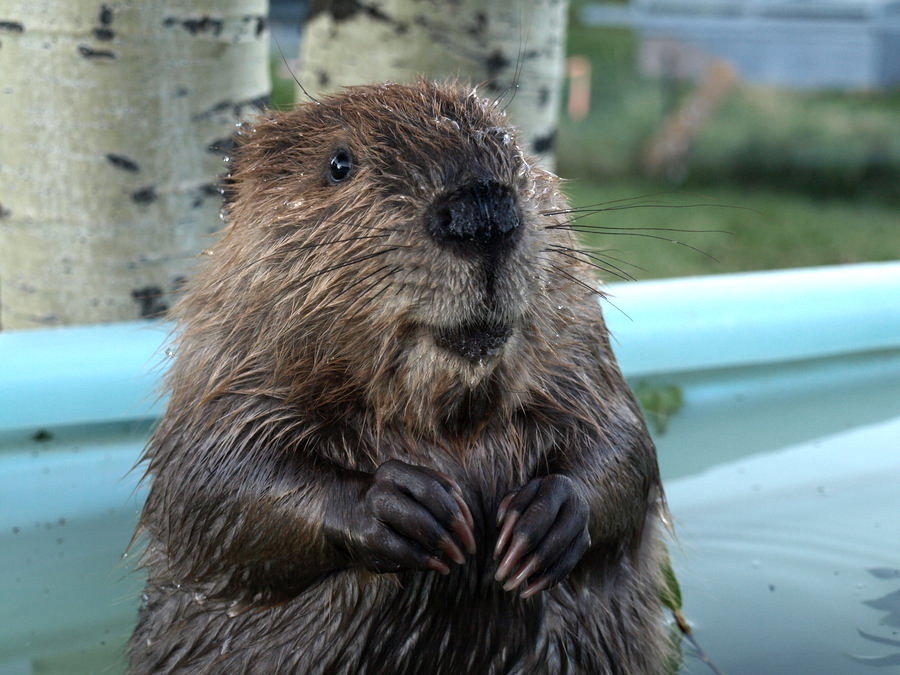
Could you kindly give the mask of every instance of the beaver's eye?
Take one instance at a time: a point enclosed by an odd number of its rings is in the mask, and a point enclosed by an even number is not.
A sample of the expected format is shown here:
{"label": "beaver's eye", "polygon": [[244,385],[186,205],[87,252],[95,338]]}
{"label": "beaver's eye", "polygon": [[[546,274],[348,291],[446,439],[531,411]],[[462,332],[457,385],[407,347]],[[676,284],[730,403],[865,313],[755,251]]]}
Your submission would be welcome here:
{"label": "beaver's eye", "polygon": [[340,183],[347,179],[351,173],[353,165],[352,158],[348,150],[341,148],[336,150],[330,160],[329,173],[329,177],[332,183]]}

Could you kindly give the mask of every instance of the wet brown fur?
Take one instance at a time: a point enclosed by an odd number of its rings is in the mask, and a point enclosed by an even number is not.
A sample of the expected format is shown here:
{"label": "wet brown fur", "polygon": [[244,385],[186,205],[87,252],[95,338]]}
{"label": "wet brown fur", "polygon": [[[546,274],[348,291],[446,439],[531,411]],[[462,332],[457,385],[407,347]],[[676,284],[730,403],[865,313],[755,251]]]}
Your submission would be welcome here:
{"label": "wet brown fur", "polygon": [[[242,130],[229,184],[228,227],[203,262],[176,314],[179,331],[168,383],[172,400],[145,453],[152,485],[141,520],[149,579],[138,626],[130,643],[130,673],[659,673],[668,647],[661,613],[659,520],[664,507],[654,448],[613,356],[588,263],[570,252],[577,248],[555,177],[535,167],[519,148],[501,109],[465,90],[423,82],[414,86],[386,85],[356,88],[287,113],[272,113]],[[438,469],[457,481],[474,516],[478,552],[444,576],[425,570],[376,575],[355,565],[325,526],[334,503],[357,498],[353,481],[391,458]],[[568,475],[589,507],[590,548],[565,581],[527,600],[505,590],[493,579],[497,505],[508,492],[549,471]],[[438,248],[421,223],[428,204],[448,188],[488,177],[514,189],[522,215],[521,239],[493,268]],[[440,330],[481,323],[509,325],[511,333],[499,356],[470,360],[436,345]],[[342,146],[354,159],[353,176],[338,185],[328,179],[329,157]]]}

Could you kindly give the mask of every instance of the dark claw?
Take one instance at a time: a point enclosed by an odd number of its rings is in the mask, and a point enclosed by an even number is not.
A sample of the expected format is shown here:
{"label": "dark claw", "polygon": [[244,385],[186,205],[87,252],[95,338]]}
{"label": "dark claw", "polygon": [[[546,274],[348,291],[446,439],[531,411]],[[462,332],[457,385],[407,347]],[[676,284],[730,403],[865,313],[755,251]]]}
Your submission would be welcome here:
{"label": "dark claw", "polygon": [[523,598],[530,597],[562,580],[575,566],[589,546],[588,521],[588,507],[576,492],[571,479],[557,473],[533,480],[503,500],[498,510],[498,523],[501,528],[493,555],[499,562],[495,578],[508,591],[519,589]]}

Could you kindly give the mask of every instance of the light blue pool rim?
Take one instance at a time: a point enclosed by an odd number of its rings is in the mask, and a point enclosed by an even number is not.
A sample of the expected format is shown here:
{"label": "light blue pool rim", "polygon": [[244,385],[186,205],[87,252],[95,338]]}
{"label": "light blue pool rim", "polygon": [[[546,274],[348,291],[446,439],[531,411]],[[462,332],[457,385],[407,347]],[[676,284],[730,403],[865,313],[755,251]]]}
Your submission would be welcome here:
{"label": "light blue pool rim", "polygon": [[[884,352],[900,355],[900,262],[890,262],[613,284],[606,287],[605,313],[622,368],[629,378],[756,366]],[[76,424],[112,422],[157,417],[163,409],[158,390],[171,326],[164,322],[138,322],[18,332],[0,332],[0,432]]]}

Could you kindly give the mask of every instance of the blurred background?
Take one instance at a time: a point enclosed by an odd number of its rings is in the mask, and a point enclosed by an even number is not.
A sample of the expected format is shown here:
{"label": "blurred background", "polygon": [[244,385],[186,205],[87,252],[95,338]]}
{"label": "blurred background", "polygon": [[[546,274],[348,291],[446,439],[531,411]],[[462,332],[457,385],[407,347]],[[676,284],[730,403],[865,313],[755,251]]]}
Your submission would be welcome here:
{"label": "blurred background", "polygon": [[[889,0],[646,0],[617,4],[572,0],[568,14],[567,71],[557,143],[556,171],[565,179],[574,206],[607,209],[581,219],[591,245],[603,251],[609,263],[606,277],[649,278],[900,259],[900,3]],[[275,0],[271,1],[272,33],[285,54],[296,54],[303,3]],[[274,103],[286,106],[294,100],[295,86],[279,55],[273,59]]]}
{"label": "blurred background", "polygon": [[591,108],[581,120],[563,114],[558,151],[560,174],[572,180],[571,193],[576,204],[602,203],[654,194],[648,201],[660,205],[715,204],[719,207],[639,208],[602,216],[620,226],[672,228],[685,241],[708,255],[651,241],[617,242],[633,276],[642,278],[897,259],[900,255],[900,10],[898,2],[786,0],[637,0],[631,5],[612,6],[576,1],[571,8],[567,53],[587,58],[591,66]]}

